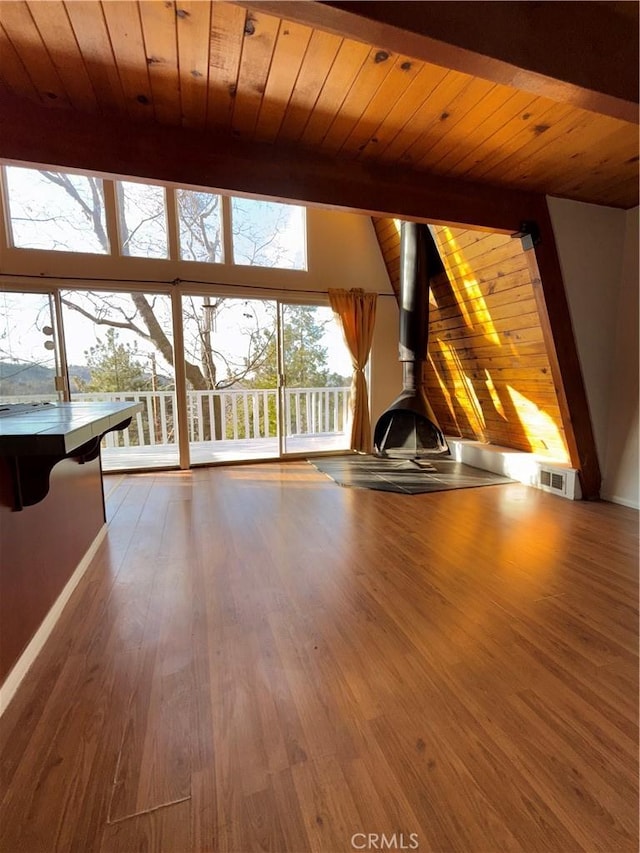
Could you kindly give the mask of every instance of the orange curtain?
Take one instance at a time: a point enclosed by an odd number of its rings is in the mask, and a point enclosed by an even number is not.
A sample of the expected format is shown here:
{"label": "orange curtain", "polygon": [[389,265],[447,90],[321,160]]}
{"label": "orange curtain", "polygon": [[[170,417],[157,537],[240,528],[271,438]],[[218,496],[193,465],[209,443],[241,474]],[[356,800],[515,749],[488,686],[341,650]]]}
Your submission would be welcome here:
{"label": "orange curtain", "polygon": [[366,293],[361,289],[343,290],[329,289],[328,293],[332,309],[342,328],[346,344],[352,357],[353,373],[350,403],[352,419],[351,430],[351,449],[370,454],[373,450],[367,388],[364,371],[370,352],[375,321],[377,293]]}

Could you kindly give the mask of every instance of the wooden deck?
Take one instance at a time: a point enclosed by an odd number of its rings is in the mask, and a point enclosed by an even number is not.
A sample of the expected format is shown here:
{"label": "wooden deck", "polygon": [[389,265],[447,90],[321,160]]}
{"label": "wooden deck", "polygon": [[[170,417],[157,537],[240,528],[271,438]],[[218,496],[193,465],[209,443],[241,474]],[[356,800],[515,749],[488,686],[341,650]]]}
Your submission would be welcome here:
{"label": "wooden deck", "polygon": [[[277,438],[268,439],[230,440],[211,442],[190,442],[191,463],[196,465],[274,459],[278,457],[279,447]],[[146,469],[178,467],[179,459],[177,444],[159,444],[155,446],[107,448],[101,450],[103,469],[106,473]],[[330,451],[344,451],[348,450],[349,438],[344,434],[329,434],[325,435],[297,436],[287,437],[285,443],[285,453],[314,453]]]}
{"label": "wooden deck", "polygon": [[69,851],[186,853],[272,850],[278,853],[331,852],[356,850],[368,833],[418,841],[420,851],[468,853],[638,851],[638,514],[607,503],[570,502],[518,484],[413,496],[339,488],[303,461],[108,477],[109,533],[46,647],[0,722],[3,794],[0,804],[0,849],[8,853]]}

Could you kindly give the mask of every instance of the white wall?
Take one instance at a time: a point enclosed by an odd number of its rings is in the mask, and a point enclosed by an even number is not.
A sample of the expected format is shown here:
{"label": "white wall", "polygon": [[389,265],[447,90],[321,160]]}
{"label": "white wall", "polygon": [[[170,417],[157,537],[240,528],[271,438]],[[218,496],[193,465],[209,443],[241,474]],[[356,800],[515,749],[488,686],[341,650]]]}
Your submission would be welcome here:
{"label": "white wall", "polygon": [[639,208],[626,212],[626,223],[621,282],[617,310],[617,318],[611,380],[607,445],[602,496],[608,500],[640,508],[638,474],[640,468],[639,455],[639,298],[639,237],[640,225]]}
{"label": "white wall", "polygon": [[308,264],[307,283],[299,286],[325,291],[329,288],[359,288],[380,293],[393,293],[370,216],[318,209],[308,208]]}
{"label": "white wall", "polygon": [[[550,197],[548,202],[591,415],[599,461],[603,477],[602,497],[638,506],[638,469],[621,471],[621,459],[611,444],[615,436],[618,446],[633,447],[633,413],[628,412],[628,404],[621,407],[621,396],[635,401],[635,436],[637,432],[638,375],[637,370],[637,308],[633,314],[636,339],[633,367],[628,363],[628,351],[633,342],[633,334],[628,325],[635,280],[635,302],[637,307],[638,271],[637,262],[637,230],[635,256],[631,238],[626,235],[633,230],[634,215],[637,229],[637,213]],[[621,322],[625,326],[623,343],[619,339]]]}
{"label": "white wall", "polygon": [[372,431],[378,418],[400,392],[402,375],[398,354],[399,315],[397,302],[389,278],[372,222],[370,217],[342,212],[308,209],[309,231],[308,257],[313,286],[325,290],[329,287],[350,289],[356,287],[386,295],[379,295],[376,310],[376,321],[369,364],[369,392]]}

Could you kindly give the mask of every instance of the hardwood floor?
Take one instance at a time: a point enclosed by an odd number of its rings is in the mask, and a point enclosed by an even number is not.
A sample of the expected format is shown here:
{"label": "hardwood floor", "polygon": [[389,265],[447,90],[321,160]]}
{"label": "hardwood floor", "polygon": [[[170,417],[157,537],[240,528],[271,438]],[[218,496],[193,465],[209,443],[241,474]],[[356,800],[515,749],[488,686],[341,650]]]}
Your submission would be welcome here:
{"label": "hardwood floor", "polygon": [[284,853],[393,849],[471,853],[502,851],[638,851],[638,514],[607,503],[574,503],[516,484],[411,496],[339,488],[304,462],[106,478],[109,534],[45,648],[0,722],[1,772],[0,851],[171,852],[271,850]]}

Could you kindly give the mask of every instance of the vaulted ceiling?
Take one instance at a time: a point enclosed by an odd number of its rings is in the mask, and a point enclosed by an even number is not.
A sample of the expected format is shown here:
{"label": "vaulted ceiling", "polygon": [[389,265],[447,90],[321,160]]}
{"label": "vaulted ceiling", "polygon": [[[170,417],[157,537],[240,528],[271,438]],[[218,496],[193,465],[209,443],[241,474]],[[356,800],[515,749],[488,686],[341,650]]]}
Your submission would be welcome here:
{"label": "vaulted ceiling", "polygon": [[[23,98],[49,109],[138,123],[191,129],[231,147],[240,143],[255,143],[330,158],[375,170],[378,165],[492,186],[545,193],[628,208],[638,203],[637,59],[637,3],[258,3],[248,4],[114,0],[26,2],[0,2],[0,96],[0,129],[8,135]],[[590,72],[590,79],[579,79],[544,53],[562,53],[562,38],[567,54],[583,51],[580,72]],[[562,31],[561,7],[567,7],[574,23],[571,46]],[[507,15],[508,11],[519,13],[530,44]],[[500,38],[500,27],[511,27],[512,37]],[[622,57],[627,79],[615,73]],[[484,48],[478,46],[478,31],[484,27]],[[594,30],[599,30],[597,50],[593,44]]]}

